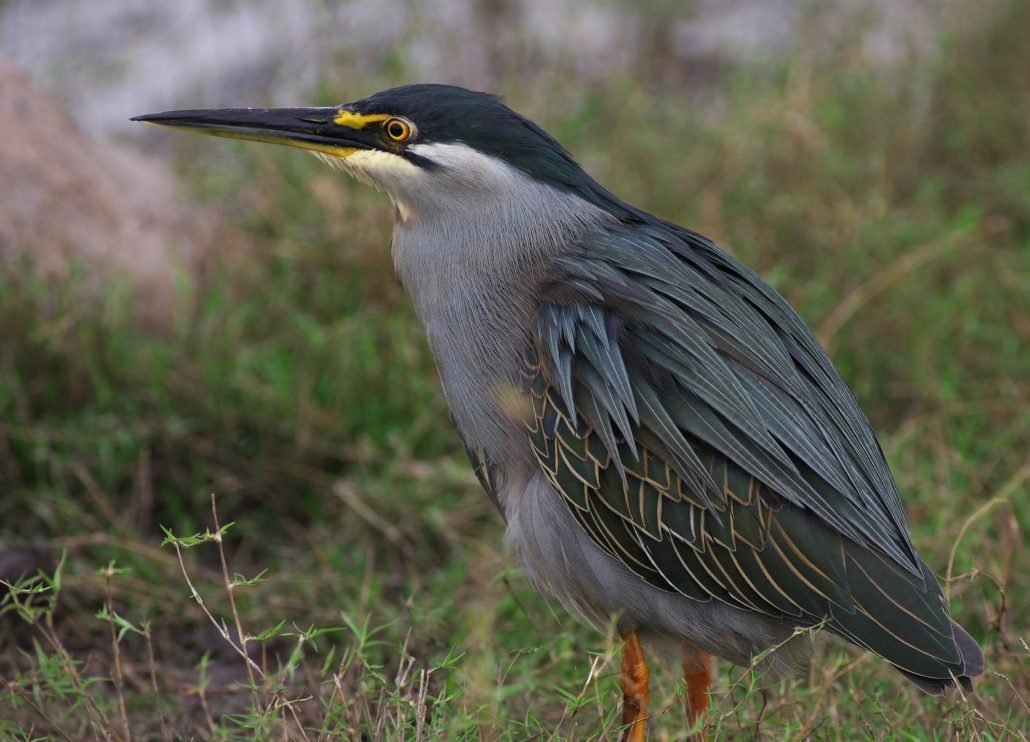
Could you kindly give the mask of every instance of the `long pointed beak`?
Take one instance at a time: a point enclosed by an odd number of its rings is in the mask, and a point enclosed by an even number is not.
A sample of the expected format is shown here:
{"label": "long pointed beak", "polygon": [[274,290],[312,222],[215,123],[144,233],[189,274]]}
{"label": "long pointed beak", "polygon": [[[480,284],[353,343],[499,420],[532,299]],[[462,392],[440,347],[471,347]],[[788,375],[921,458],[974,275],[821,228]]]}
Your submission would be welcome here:
{"label": "long pointed beak", "polygon": [[380,142],[375,130],[337,123],[341,118],[341,109],[334,107],[312,108],[252,109],[202,109],[171,111],[137,116],[130,120],[216,136],[292,146],[344,157],[356,151],[376,148]]}

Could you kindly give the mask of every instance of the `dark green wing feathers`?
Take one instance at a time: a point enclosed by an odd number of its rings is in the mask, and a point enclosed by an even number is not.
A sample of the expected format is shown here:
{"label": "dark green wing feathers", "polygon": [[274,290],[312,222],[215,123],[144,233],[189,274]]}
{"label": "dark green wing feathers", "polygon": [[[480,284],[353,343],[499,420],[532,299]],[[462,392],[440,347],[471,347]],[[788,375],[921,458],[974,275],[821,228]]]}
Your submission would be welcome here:
{"label": "dark green wing feathers", "polygon": [[576,254],[560,261],[534,326],[534,345],[524,361],[524,386],[532,402],[528,433],[542,469],[595,543],[651,584],[702,601],[715,600],[801,625],[820,624],[889,660],[926,690],[939,691],[952,677],[978,673],[972,654],[964,659],[959,645],[972,641],[951,622],[938,582],[913,549],[895,485],[878,444],[851,393],[801,320],[775,292],[705,239],[672,226],[640,224],[596,231],[583,241]]}

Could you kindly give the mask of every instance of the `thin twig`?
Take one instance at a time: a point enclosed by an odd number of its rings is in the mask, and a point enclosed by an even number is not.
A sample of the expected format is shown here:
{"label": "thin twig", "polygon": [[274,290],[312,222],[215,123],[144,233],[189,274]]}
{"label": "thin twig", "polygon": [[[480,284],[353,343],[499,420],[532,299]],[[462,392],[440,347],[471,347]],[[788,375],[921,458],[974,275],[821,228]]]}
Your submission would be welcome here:
{"label": "thin twig", "polygon": [[[211,494],[211,506],[213,521],[215,528],[213,538],[216,544],[220,559],[223,581],[225,587],[239,642],[238,649],[245,659],[251,696],[255,711],[262,707],[258,694],[257,676],[261,678],[262,682],[268,682],[264,672],[249,656],[247,649],[249,638],[242,625],[242,620],[235,599],[235,589],[237,584],[230,574],[222,537],[222,530],[218,517],[215,494]],[[285,707],[292,716],[303,739],[309,739],[294,706],[300,699],[290,700],[276,691],[268,704],[264,706],[263,716],[272,710]],[[226,638],[229,632],[223,628]]]}
{"label": "thin twig", "polygon": [[936,240],[900,256],[871,278],[854,289],[826,316],[815,333],[823,347],[828,347],[836,334],[862,307],[908,273],[922,265],[945,254],[952,246],[959,235],[954,234],[940,240]]}
{"label": "thin twig", "polygon": [[32,693],[25,693],[21,692],[23,689],[20,685],[14,682],[6,681],[6,688],[9,693],[19,692],[19,701],[23,702],[54,730],[64,738],[70,742],[75,742],[76,737],[72,736],[57,719],[48,714],[41,704],[36,699]]}
{"label": "thin twig", "polygon": [[206,694],[207,682],[206,673],[202,665],[201,671],[202,675],[201,681],[198,685],[196,689],[209,730],[212,736],[217,735],[217,730],[215,722],[208,703]]}
{"label": "thin twig", "polygon": [[124,681],[119,642],[115,627],[113,603],[113,593],[111,585],[111,569],[106,569],[104,575],[107,598],[106,619],[109,625],[114,664],[114,676],[116,696],[118,703],[124,737],[127,742],[131,742],[132,738],[123,691]]}
{"label": "thin twig", "polygon": [[[1011,509],[1013,503],[1004,496],[995,496],[985,503],[966,519],[952,545],[948,560],[945,581],[945,596],[950,602],[954,564],[960,544],[969,529],[975,522],[998,506],[1006,506]],[[1030,475],[1030,466],[1024,467]]]}
{"label": "thin twig", "polygon": [[149,621],[143,621],[141,625],[146,646],[148,667],[152,692],[154,696],[154,700],[158,713],[162,734],[162,739],[166,742],[171,742],[172,736],[165,715],[164,704],[161,697],[157,680],[156,664],[154,656],[151,627]]}
{"label": "thin twig", "polygon": [[211,493],[211,509],[215,529],[213,537],[219,554],[224,584],[228,597],[231,613],[233,617],[237,633],[240,651],[247,661],[246,666],[252,699],[256,709],[259,705],[259,700],[257,694],[257,682],[254,672],[255,668],[264,680],[264,675],[260,668],[250,659],[247,650],[248,638],[244,632],[234,596],[235,584],[229,573],[217,511],[215,494]]}
{"label": "thin twig", "polygon": [[82,679],[75,662],[57,635],[53,622],[53,614],[49,611],[44,618],[44,623],[39,625],[40,632],[60,658],[62,670],[66,673],[71,680],[76,692],[80,695],[92,724],[98,729],[106,729],[111,726],[106,714],[102,708],[98,706]]}
{"label": "thin twig", "polygon": [[235,642],[224,625],[217,620],[209,610],[193,584],[184,563],[180,545],[174,541],[172,543],[175,549],[181,571],[194,601],[199,605],[204,613],[222,638],[261,675],[261,670]]}
{"label": "thin twig", "polygon": [[[576,698],[576,708],[571,711],[571,718],[575,718],[579,708],[580,704],[588,689],[598,676],[598,664],[605,659],[603,655],[597,655],[593,660],[587,677],[579,693]],[[549,740],[555,739],[566,719],[570,718],[570,713],[569,704],[566,703],[561,717],[555,727]]]}
{"label": "thin twig", "polygon": [[334,484],[333,491],[351,510],[373,528],[378,531],[389,541],[403,552],[409,558],[414,558],[414,552],[410,543],[408,543],[400,529],[385,520],[366,504],[357,494],[349,481],[341,479]]}

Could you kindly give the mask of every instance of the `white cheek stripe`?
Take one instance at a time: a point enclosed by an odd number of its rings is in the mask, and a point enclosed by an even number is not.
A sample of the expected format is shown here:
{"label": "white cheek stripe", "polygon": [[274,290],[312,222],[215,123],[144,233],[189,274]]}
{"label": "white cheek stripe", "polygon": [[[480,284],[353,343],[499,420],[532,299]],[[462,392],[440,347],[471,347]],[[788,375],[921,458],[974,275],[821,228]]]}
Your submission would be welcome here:
{"label": "white cheek stripe", "polygon": [[359,150],[346,155],[329,154],[317,151],[310,151],[314,156],[331,167],[343,170],[365,183],[379,190],[387,190],[403,178],[411,179],[420,173],[420,169],[404,158],[381,150]]}
{"label": "white cheek stripe", "polygon": [[409,148],[412,153],[429,160],[439,166],[450,170],[453,177],[462,178],[472,178],[481,186],[489,186],[502,181],[507,182],[513,177],[522,176],[519,172],[500,159],[483,153],[461,142],[444,143],[416,144]]}
{"label": "white cheek stripe", "polygon": [[360,177],[359,172],[372,178],[379,180],[382,186],[386,187],[391,182],[402,178],[409,179],[417,176],[422,172],[420,168],[401,156],[381,150],[360,150],[343,157],[343,167],[348,170],[353,170],[356,177]]}
{"label": "white cheek stripe", "polygon": [[388,193],[397,207],[402,222],[421,210],[436,210],[449,204],[441,203],[440,199],[475,199],[485,195],[506,193],[518,188],[528,177],[498,158],[480,152],[461,142],[414,144],[408,148],[411,153],[434,163],[438,167],[430,171],[413,163],[404,157],[382,150],[360,150],[344,156],[315,153],[320,159],[334,167],[344,170],[361,182]]}

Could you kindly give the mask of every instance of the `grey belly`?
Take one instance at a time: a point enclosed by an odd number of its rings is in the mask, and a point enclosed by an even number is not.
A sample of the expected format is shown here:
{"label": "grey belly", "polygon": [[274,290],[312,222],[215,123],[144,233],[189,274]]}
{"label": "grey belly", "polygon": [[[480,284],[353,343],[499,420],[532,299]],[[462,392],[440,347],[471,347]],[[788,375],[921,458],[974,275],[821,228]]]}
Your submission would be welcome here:
{"label": "grey belly", "polygon": [[[719,656],[737,664],[748,664],[756,654],[789,638],[793,628],[760,614],[744,611],[713,600],[702,602],[654,587],[598,547],[574,518],[567,505],[542,474],[536,472],[521,491],[504,493],[508,544],[536,589],[553,595],[565,608],[585,622],[601,629],[618,616],[617,628],[622,634],[636,630],[655,645],[662,646],[672,641]],[[796,666],[805,651],[800,642],[793,641],[770,661],[781,670]]]}

